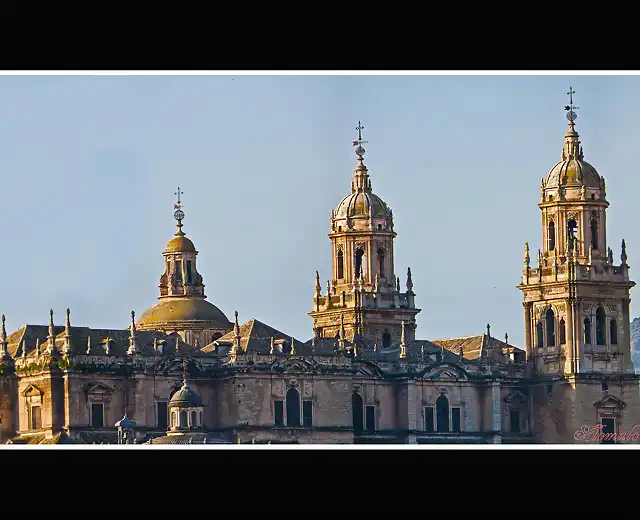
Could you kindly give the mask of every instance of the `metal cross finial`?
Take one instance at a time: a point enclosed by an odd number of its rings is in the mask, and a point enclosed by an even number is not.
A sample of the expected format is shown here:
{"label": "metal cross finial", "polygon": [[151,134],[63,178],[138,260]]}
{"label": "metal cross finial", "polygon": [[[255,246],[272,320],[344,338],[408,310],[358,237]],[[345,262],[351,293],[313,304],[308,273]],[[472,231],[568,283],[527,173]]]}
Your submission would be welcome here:
{"label": "metal cross finial", "polygon": [[577,118],[577,114],[578,113],[574,112],[580,108],[573,104],[573,95],[577,92],[570,86],[569,92],[566,92],[570,99],[570,104],[564,107],[567,112],[567,118],[571,124],[575,124],[574,123]]}
{"label": "metal cross finial", "polygon": [[362,141],[362,137],[361,132],[364,127],[362,126],[360,121],[359,120],[358,127],[355,128],[358,130],[358,140],[361,141]]}
{"label": "metal cross finial", "polygon": [[174,193],[174,195],[177,195],[177,203],[173,205],[175,209],[180,209],[181,207],[181,201],[180,196],[184,194],[184,192],[180,190],[180,188],[178,185],[177,192]]}

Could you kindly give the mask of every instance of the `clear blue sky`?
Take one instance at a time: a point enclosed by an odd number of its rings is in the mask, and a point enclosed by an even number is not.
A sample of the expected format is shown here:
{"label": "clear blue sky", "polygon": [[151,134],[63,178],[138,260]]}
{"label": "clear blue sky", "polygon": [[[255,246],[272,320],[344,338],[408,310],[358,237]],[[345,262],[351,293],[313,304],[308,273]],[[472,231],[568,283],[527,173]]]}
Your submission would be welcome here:
{"label": "clear blue sky", "polygon": [[[640,278],[640,243],[636,230],[640,217],[637,145],[640,139],[640,77],[573,76],[148,76],[0,76],[0,170],[4,227],[0,263],[3,273],[0,304],[11,332],[25,323],[47,323],[49,307],[55,308],[57,323],[63,323],[65,309],[70,306],[73,325],[125,328],[132,308],[139,314],[156,301],[164,246],[175,230],[172,205],[177,184],[184,190],[185,230],[200,252],[198,263],[209,299],[231,318],[237,308],[241,323],[254,317],[306,341],[312,334],[311,308],[316,268],[324,284],[330,273],[329,219],[331,210],[349,191],[355,159],[352,145],[358,120],[362,121],[373,188],[394,210],[396,232],[396,270],[404,282],[407,265],[412,268],[418,307],[418,338],[432,339],[481,333],[490,322],[493,335],[523,344],[523,316],[519,284],[525,240],[530,242],[533,259],[540,242],[539,181],[559,159],[566,126],[564,107],[570,83],[577,92],[578,125],[586,157],[608,181],[608,240],[619,260],[621,238],[627,240],[632,277]],[[640,313],[635,301],[632,315]]]}

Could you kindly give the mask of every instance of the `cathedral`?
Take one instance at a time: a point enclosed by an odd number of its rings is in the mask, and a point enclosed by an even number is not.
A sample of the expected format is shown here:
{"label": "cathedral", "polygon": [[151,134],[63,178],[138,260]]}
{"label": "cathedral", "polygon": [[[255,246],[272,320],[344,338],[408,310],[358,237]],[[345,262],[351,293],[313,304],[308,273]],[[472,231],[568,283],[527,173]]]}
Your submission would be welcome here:
{"label": "cathedral", "polygon": [[476,336],[426,340],[420,338],[415,319],[420,310],[410,268],[400,270],[394,263],[395,220],[391,209],[376,192],[366,164],[360,123],[355,147],[356,161],[349,192],[331,212],[330,236],[332,269],[325,286],[317,271],[309,311],[313,322],[312,339],[295,338],[255,319],[241,323],[237,310],[230,316],[206,298],[204,279],[198,269],[198,250],[183,230],[184,213],[179,191],[175,208],[176,231],[164,248],[157,302],[137,317],[133,311],[127,329],[98,329],[73,325],[69,309],[58,319],[51,310],[47,325],[25,325],[8,335],[3,314],[0,333],[0,442],[19,444],[181,444],[276,443],[367,444],[638,443],[640,423],[639,375],[634,374],[630,344],[630,279],[624,240],[618,263],[607,241],[605,180],[585,158],[575,126],[576,119],[572,99],[560,159],[543,178],[540,189],[542,243],[533,266],[529,244],[525,245],[520,291],[523,296],[525,343],[522,349],[492,335],[489,326]]}

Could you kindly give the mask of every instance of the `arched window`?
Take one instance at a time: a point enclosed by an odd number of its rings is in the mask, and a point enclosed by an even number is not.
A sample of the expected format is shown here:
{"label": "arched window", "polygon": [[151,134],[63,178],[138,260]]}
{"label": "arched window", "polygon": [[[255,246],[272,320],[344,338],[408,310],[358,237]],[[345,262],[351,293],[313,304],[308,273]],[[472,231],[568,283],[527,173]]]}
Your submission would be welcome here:
{"label": "arched window", "polygon": [[339,279],[343,279],[344,277],[344,256],[342,250],[339,250],[337,254],[337,278]]}
{"label": "arched window", "polygon": [[353,428],[355,433],[361,433],[363,429],[363,401],[361,396],[357,393],[352,393],[352,416]]}
{"label": "arched window", "polygon": [[596,345],[606,345],[605,334],[605,321],[606,321],[604,309],[600,305],[596,312]]}
{"label": "arched window", "polygon": [[385,253],[384,249],[380,248],[378,251],[378,273],[380,277],[380,278],[384,278],[384,267]]}
{"label": "arched window", "polygon": [[610,343],[613,345],[617,344],[617,324],[615,319],[611,319],[610,324]]}
{"label": "arched window", "polygon": [[179,414],[180,422],[179,427],[182,428],[186,428],[187,426],[188,419],[187,412],[185,411],[181,411]]}
{"label": "arched window", "polygon": [[567,234],[569,241],[569,245],[570,249],[577,248],[577,239],[578,235],[577,224],[575,220],[572,219],[567,222]]}
{"label": "arched window", "polygon": [[175,426],[176,426],[176,413],[172,411],[171,416],[170,424],[172,428]]}
{"label": "arched window", "polygon": [[548,225],[548,250],[550,251],[554,251],[555,247],[555,223],[551,220]]}
{"label": "arched window", "polygon": [[539,321],[536,326],[536,340],[537,348],[543,348],[544,346],[544,336],[543,325],[541,321]]}
{"label": "arched window", "polygon": [[552,309],[550,307],[546,312],[545,318],[546,322],[547,342],[547,347],[555,347],[555,317]]}
{"label": "arched window", "polygon": [[389,332],[387,331],[385,331],[382,336],[382,344],[383,348],[387,348],[391,346],[391,336]]}
{"label": "arched window", "polygon": [[297,389],[291,387],[286,394],[286,418],[287,426],[292,427],[296,427],[300,426],[300,395]]}
{"label": "arched window", "polygon": [[356,278],[359,278],[361,274],[363,266],[362,265],[362,260],[364,255],[364,251],[362,249],[358,248],[355,252],[355,274]]}
{"label": "arched window", "polygon": [[584,321],[584,343],[587,344],[591,344],[591,322],[590,318],[585,318]]}
{"label": "arched window", "polygon": [[566,327],[565,320],[561,319],[559,323],[559,343],[562,345],[566,343]]}
{"label": "arched window", "polygon": [[201,426],[203,425],[202,420],[202,411],[199,411],[198,414],[199,418],[198,416],[198,422],[199,426],[203,427]]}
{"label": "arched window", "polygon": [[599,249],[598,238],[598,223],[596,219],[592,219],[591,222],[591,243],[592,247],[595,251]]}
{"label": "arched window", "polygon": [[449,432],[449,403],[447,397],[444,395],[440,395],[436,401],[436,407],[437,429],[438,432]]}
{"label": "arched window", "polygon": [[192,411],[191,414],[191,425],[190,425],[192,428],[197,426],[197,415],[196,411]]}

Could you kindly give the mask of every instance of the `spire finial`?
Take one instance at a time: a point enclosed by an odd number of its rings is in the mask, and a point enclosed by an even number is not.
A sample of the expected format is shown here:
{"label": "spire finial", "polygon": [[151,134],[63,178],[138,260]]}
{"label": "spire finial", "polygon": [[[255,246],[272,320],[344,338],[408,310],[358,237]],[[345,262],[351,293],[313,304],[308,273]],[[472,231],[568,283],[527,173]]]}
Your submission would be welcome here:
{"label": "spire finial", "polygon": [[177,201],[174,205],[174,217],[177,222],[177,230],[175,234],[177,236],[184,236],[184,233],[182,231],[182,221],[185,215],[182,209],[181,197],[184,193],[178,185],[177,192],[173,193],[177,196]]}
{"label": "spire finial", "polygon": [[183,386],[187,386],[188,385],[187,378],[187,364],[185,359],[183,357],[182,363],[183,367]]}
{"label": "spire finial", "polygon": [[505,333],[505,344],[509,345],[508,344],[508,335],[509,334]]}
{"label": "spire finial", "polygon": [[320,282],[319,273],[320,272],[316,271],[315,289],[317,295],[320,295],[321,291],[321,286]]}
{"label": "spire finial", "polygon": [[295,342],[293,337],[291,337],[291,343],[290,356],[294,356],[295,354]]}
{"label": "spire finial", "polygon": [[90,355],[91,351],[91,337],[89,334],[87,337],[87,344],[86,355]]}
{"label": "spire finial", "polygon": [[71,336],[70,313],[70,309],[68,308],[66,309],[65,328],[65,338],[64,353],[68,355],[71,353]]}
{"label": "spire finial", "polygon": [[5,316],[6,315],[2,314],[1,319],[0,342],[1,341],[3,342],[1,343],[5,343],[7,338],[5,322]]}
{"label": "spire finial", "polygon": [[49,346],[48,344],[48,349],[51,354],[54,351],[55,347],[55,332],[53,320],[53,309],[50,309],[49,331],[48,338]]}
{"label": "spire finial", "polygon": [[135,317],[135,313],[132,309],[131,313],[131,317],[130,338],[130,345],[126,354],[133,355],[136,353],[136,336]]}
{"label": "spire finial", "polygon": [[490,336],[490,324],[487,324],[486,326],[486,330],[487,332],[486,331],[487,336],[491,337]]}
{"label": "spire finial", "polygon": [[406,286],[408,291],[411,292],[412,292],[413,287],[412,276],[410,267],[408,267],[407,274],[407,279]]}
{"label": "spire finial", "polygon": [[626,245],[625,241],[626,240],[622,239],[621,248],[621,261],[622,265],[626,265],[627,260]]}
{"label": "spire finial", "polygon": [[400,354],[400,358],[404,359],[405,358],[407,357],[406,346],[405,325],[405,321],[403,320],[401,324],[401,337]]}
{"label": "spire finial", "polygon": [[530,257],[529,246],[528,242],[525,243],[524,256],[524,264],[526,268],[530,267]]}

